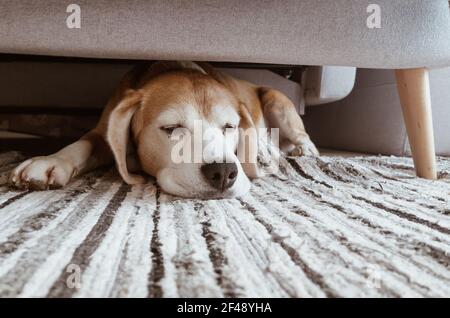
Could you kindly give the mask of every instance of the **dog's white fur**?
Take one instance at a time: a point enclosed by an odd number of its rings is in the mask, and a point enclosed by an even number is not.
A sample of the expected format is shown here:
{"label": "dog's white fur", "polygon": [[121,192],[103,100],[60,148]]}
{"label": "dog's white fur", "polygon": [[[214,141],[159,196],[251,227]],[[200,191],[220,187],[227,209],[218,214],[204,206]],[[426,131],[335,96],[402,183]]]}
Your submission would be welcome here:
{"label": "dog's white fur", "polygon": [[[114,161],[124,181],[131,185],[145,182],[144,173],[154,176],[163,190],[177,196],[210,198],[239,196],[245,194],[250,188],[250,179],[260,176],[256,162],[256,150],[242,142],[241,130],[259,127],[280,128],[280,149],[294,155],[319,155],[316,148],[306,133],[302,122],[290,100],[278,91],[253,85],[218,72],[208,64],[187,62],[158,62],[151,65],[136,68],[126,75],[108,103],[97,126],[78,141],[49,156],[37,157],[27,160],[13,170],[10,180],[14,186],[39,190],[64,186],[77,175]],[[173,131],[178,135],[192,135],[196,119],[201,121],[203,134],[200,140],[203,157],[202,161],[189,163],[174,162],[172,155],[176,142],[169,127],[181,127]],[[238,170],[237,180],[228,190],[220,191],[209,185],[201,174],[201,164],[223,160],[236,163]],[[252,162],[240,160],[235,153],[240,149]],[[194,138],[190,138],[191,146],[196,147]],[[254,137],[249,143],[258,144]],[[226,126],[233,127],[221,133]]]}

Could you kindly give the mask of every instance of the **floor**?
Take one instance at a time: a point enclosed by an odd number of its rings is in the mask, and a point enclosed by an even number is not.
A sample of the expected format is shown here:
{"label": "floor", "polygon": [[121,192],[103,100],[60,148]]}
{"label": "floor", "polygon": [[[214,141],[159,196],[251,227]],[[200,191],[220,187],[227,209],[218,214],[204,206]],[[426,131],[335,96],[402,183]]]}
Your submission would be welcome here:
{"label": "floor", "polygon": [[12,190],[6,184],[8,173],[24,157],[15,152],[0,154],[0,296],[67,297],[365,297],[450,297],[450,158],[438,158],[439,180],[431,181],[415,178],[410,158],[346,155],[330,152],[319,158],[286,158],[279,173],[254,182],[251,193],[239,199],[215,200],[208,201],[179,199],[165,194],[154,184],[133,187],[123,184],[113,167],[99,170],[78,179],[65,189],[55,191],[27,192]]}

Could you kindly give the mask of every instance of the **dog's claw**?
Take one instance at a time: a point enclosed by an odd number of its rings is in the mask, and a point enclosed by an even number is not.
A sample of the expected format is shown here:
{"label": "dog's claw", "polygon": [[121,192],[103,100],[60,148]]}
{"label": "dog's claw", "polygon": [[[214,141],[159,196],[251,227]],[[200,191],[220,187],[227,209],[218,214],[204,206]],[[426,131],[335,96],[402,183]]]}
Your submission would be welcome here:
{"label": "dog's claw", "polygon": [[72,164],[63,159],[53,156],[48,156],[44,157],[36,157],[25,161],[15,168],[12,172],[9,180],[11,185],[17,188],[21,189],[42,190],[58,188],[65,186],[71,179],[74,175],[74,168]]}
{"label": "dog's claw", "polygon": [[297,145],[293,150],[289,152],[288,156],[319,156],[319,152],[316,147],[311,141],[308,141],[300,145]]}

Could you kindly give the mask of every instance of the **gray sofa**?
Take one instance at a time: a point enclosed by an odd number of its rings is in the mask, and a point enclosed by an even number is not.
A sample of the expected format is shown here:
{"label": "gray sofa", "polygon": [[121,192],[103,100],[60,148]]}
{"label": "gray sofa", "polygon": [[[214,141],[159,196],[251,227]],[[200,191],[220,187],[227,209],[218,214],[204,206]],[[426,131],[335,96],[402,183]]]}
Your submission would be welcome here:
{"label": "gray sofa", "polygon": [[370,10],[373,0],[260,0],[246,1],[236,0],[152,1],[138,0],[134,1],[80,0],[76,2],[81,10],[81,28],[67,28],[66,21],[72,12],[66,12],[67,3],[56,0],[37,1],[29,0],[2,0],[0,4],[0,53],[29,54],[56,56],[138,59],[175,59],[289,64],[296,65],[331,65],[373,68],[395,69],[404,116],[412,148],[412,152],[418,175],[427,178],[436,178],[433,137],[427,67],[450,66],[450,20],[447,0],[376,0],[380,12],[380,28],[369,28],[367,22],[376,12]]}
{"label": "gray sofa", "polygon": [[[450,65],[450,25],[447,0],[249,0],[193,0],[189,1],[143,0],[128,1],[116,0],[84,0],[74,1],[81,7],[81,29],[70,29],[66,27],[67,12],[66,8],[69,3],[56,0],[2,0],[0,4],[0,52],[65,56],[136,59],[183,59],[305,65],[334,65],[373,68],[406,68]],[[376,2],[381,8],[381,29],[369,29],[366,24],[368,18],[367,7]]]}

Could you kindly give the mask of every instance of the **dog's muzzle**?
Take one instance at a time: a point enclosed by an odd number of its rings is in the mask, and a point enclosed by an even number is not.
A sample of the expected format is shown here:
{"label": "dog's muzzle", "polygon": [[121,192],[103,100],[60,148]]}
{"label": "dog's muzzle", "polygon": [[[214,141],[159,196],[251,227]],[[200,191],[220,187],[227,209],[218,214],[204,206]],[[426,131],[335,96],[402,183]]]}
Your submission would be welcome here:
{"label": "dog's muzzle", "polygon": [[235,182],[237,178],[238,174],[238,166],[234,163],[215,163],[204,164],[201,168],[202,174],[210,186],[222,192],[230,188]]}

